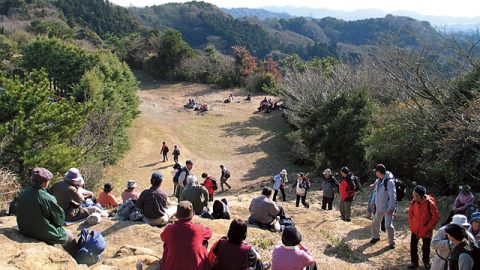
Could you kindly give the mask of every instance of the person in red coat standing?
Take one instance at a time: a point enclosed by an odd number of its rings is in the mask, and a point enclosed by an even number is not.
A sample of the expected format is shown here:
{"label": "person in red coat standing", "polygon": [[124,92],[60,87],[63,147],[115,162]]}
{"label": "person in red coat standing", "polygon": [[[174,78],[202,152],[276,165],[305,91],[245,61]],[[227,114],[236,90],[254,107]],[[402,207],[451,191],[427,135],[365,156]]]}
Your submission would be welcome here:
{"label": "person in red coat standing", "polygon": [[344,221],[349,222],[351,221],[351,208],[352,204],[355,194],[355,185],[353,181],[352,175],[349,170],[345,165],[341,170],[341,174],[342,178],[339,188],[339,190],[341,197],[339,208],[340,208],[341,219]]}
{"label": "person in red coat standing", "polygon": [[425,268],[426,269],[430,269],[430,246],[433,230],[438,222],[439,220],[439,212],[434,198],[426,194],[426,188],[419,185],[414,188],[413,199],[410,204],[408,211],[408,221],[410,226],[411,236],[410,250],[411,260],[411,265],[408,266],[408,269],[415,269],[419,267],[418,245],[419,239],[422,239],[422,258]]}
{"label": "person in red coat standing", "polygon": [[173,224],[168,224],[160,235],[161,239],[164,243],[164,249],[163,256],[161,260],[161,270],[210,270],[208,258],[208,253],[206,248],[208,241],[212,236],[212,231],[208,228],[200,224],[195,224],[191,221],[194,215],[193,206],[189,201],[180,201],[177,207],[177,211],[176,216],[178,220]]}
{"label": "person in red coat standing", "polygon": [[206,173],[202,173],[201,177],[205,179],[203,183],[204,187],[207,189],[209,196],[209,201],[213,202],[215,190],[214,186],[213,177],[209,175]]}

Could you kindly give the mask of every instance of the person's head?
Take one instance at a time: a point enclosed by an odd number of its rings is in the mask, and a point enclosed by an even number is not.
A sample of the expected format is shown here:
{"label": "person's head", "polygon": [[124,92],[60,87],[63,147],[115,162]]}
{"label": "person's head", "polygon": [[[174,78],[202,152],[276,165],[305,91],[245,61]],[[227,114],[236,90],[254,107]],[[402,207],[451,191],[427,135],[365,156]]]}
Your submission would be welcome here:
{"label": "person's head", "polygon": [[456,245],[466,239],[468,238],[467,233],[466,228],[457,224],[448,224],[445,229],[445,231],[449,240],[455,245]]}
{"label": "person's head", "polygon": [[229,243],[230,242],[239,245],[246,239],[247,235],[247,225],[243,220],[239,219],[235,219],[231,222],[227,235]]}
{"label": "person's head", "polygon": [[220,165],[220,167],[223,171],[224,168],[224,165]]}
{"label": "person's head", "polygon": [[131,179],[127,181],[127,189],[132,189],[132,190],[136,187],[136,183],[135,180]]}
{"label": "person's head", "polygon": [[48,170],[44,168],[37,167],[32,170],[30,181],[33,188],[47,188],[50,180],[53,178],[53,174]]}
{"label": "person's head", "polygon": [[177,147],[177,145],[174,145],[175,150]]}
{"label": "person's head", "polygon": [[478,234],[480,231],[480,212],[474,212],[471,217],[470,222],[472,229],[472,231]]}
{"label": "person's head", "polygon": [[162,142],[163,145],[167,144],[165,143],[167,142]]}
{"label": "person's head", "polygon": [[377,164],[374,170],[377,177],[377,178],[381,178],[383,179],[385,175],[386,171],[386,169],[385,165],[381,164]]}
{"label": "person's head", "polygon": [[324,170],[323,173],[324,177],[326,178],[330,178],[332,174],[331,170],[328,168]]}
{"label": "person's head", "polygon": [[459,187],[461,192],[467,194],[471,192],[471,187],[468,185],[464,185]]}
{"label": "person's head", "polygon": [[193,162],[191,160],[187,160],[186,163],[186,167],[189,169],[187,170],[192,170],[193,166]]}
{"label": "person's head", "polygon": [[299,180],[303,180],[305,175],[303,172],[298,173],[295,175],[297,175],[297,179]]}
{"label": "person's head", "polygon": [[418,185],[417,185],[414,190],[413,195],[413,199],[418,202],[420,202],[425,199],[426,195],[426,188],[424,186]]}
{"label": "person's head", "polygon": [[72,182],[75,186],[83,186],[84,182],[84,180],[78,168],[70,168],[65,175],[64,175],[67,180]]}
{"label": "person's head", "polygon": [[348,167],[345,166],[341,168],[341,174],[344,178],[345,177],[350,173],[350,171]]}
{"label": "person's head", "polygon": [[113,189],[113,185],[110,183],[105,183],[103,189],[104,192],[106,193],[110,193]]}
{"label": "person's head", "polygon": [[466,228],[468,228],[470,224],[469,225],[468,220],[466,216],[462,214],[457,214],[452,217],[452,222],[451,220],[450,224],[454,224],[462,226]]}
{"label": "person's head", "polygon": [[163,180],[163,174],[160,172],[154,172],[151,177],[150,181],[151,185],[156,187],[160,186]]}
{"label": "person's head", "polygon": [[296,228],[295,226],[288,226],[286,227],[285,227],[282,233],[282,242],[284,246],[295,246],[301,243],[302,237],[300,233]]}
{"label": "person's head", "polygon": [[280,173],[281,176],[286,176],[287,174],[287,173],[286,169],[282,169]]}
{"label": "person's head", "polygon": [[177,206],[177,211],[175,215],[177,219],[182,220],[189,220],[193,218],[194,214],[192,203],[189,201],[180,201]]}
{"label": "person's head", "polygon": [[207,178],[208,176],[209,175],[205,172],[201,174],[202,179],[203,178]]}
{"label": "person's head", "polygon": [[262,190],[261,194],[267,197],[267,198],[271,198],[270,197],[272,194],[272,189],[268,188],[269,187],[264,187]]}
{"label": "person's head", "polygon": [[193,186],[193,185],[198,183],[197,177],[194,175],[188,175],[186,181],[187,186]]}

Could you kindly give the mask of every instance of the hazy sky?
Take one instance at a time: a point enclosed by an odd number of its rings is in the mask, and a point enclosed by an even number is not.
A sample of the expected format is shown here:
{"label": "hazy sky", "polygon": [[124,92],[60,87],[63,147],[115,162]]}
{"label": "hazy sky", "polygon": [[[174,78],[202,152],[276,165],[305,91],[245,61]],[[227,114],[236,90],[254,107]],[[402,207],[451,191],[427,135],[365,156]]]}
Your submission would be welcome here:
{"label": "hazy sky", "polygon": [[[204,2],[209,2],[218,6],[227,8],[236,7],[247,7],[254,8],[262,6],[285,6],[308,7],[321,7],[336,10],[342,10],[351,11],[360,9],[371,8],[379,9],[388,12],[403,10],[407,10],[414,11],[423,15],[432,15],[455,16],[469,17],[480,16],[480,1],[476,0],[457,0],[453,1],[447,0],[439,0],[435,1],[431,0],[262,0],[245,0],[241,1],[235,0],[207,0]],[[109,1],[124,6],[147,6],[163,4],[169,2],[187,2],[185,1],[144,0],[111,0]]]}

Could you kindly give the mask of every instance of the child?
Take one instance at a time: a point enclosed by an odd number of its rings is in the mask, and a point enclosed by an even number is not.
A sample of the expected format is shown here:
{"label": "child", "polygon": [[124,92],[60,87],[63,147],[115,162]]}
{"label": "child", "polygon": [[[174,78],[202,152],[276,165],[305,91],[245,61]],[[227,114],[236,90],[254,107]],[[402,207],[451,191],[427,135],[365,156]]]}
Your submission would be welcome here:
{"label": "child", "polygon": [[111,192],[113,189],[113,185],[110,183],[105,183],[104,186],[103,190],[99,195],[97,199],[97,202],[103,207],[108,209],[111,208],[118,206],[122,202],[120,200],[116,199],[116,198]]}
{"label": "child", "polygon": [[215,191],[214,187],[214,183],[213,178],[206,173],[202,173],[201,177],[205,179],[203,183],[204,187],[207,189],[209,196],[209,201],[213,201],[214,193]]}

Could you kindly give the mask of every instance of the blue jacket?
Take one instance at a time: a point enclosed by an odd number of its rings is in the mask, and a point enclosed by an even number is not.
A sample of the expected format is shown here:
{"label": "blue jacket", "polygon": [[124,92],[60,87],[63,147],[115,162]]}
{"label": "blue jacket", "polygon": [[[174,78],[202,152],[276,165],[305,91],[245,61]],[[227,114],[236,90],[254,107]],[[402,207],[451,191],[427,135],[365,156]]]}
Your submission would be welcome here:
{"label": "blue jacket", "polygon": [[[393,182],[394,176],[390,171],[386,171],[384,178],[376,182],[375,191],[374,189],[375,195],[374,193],[375,199],[375,204],[377,211],[384,212],[388,210],[395,210],[396,206],[396,190],[394,180]],[[385,189],[384,181],[387,181],[387,188]]]}

